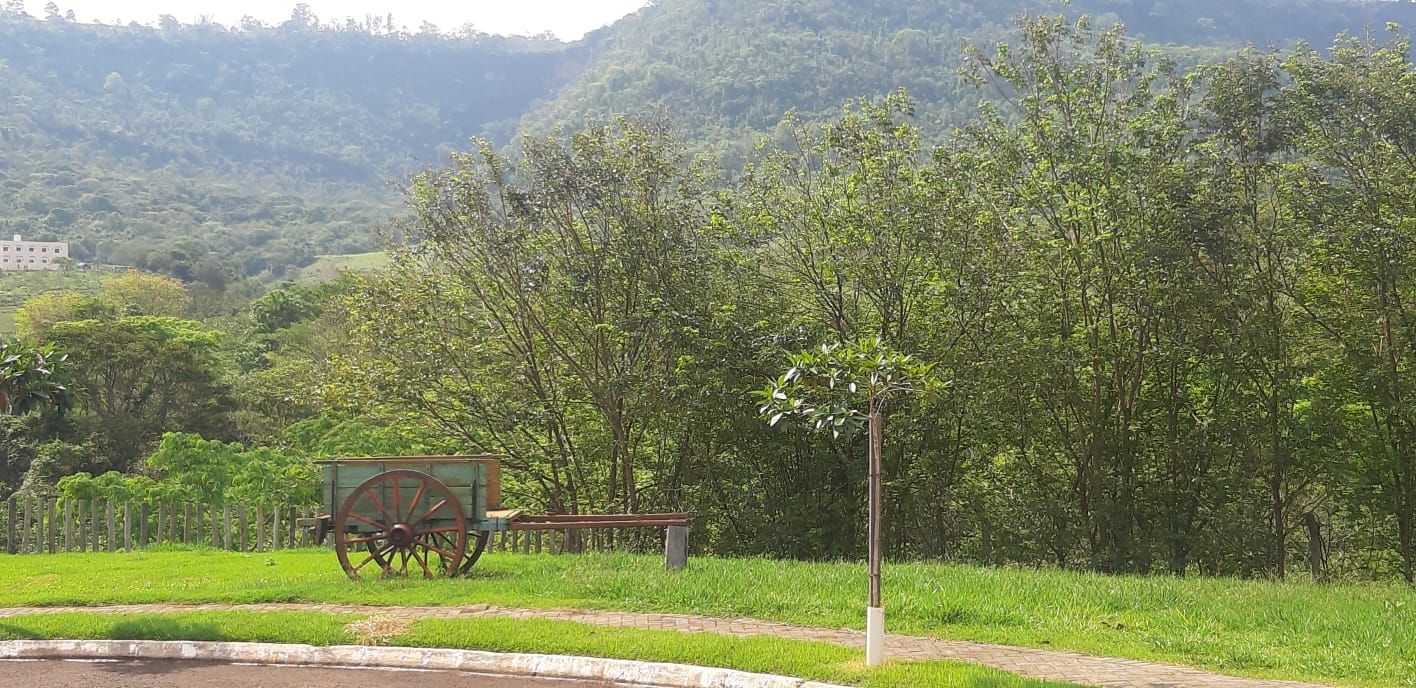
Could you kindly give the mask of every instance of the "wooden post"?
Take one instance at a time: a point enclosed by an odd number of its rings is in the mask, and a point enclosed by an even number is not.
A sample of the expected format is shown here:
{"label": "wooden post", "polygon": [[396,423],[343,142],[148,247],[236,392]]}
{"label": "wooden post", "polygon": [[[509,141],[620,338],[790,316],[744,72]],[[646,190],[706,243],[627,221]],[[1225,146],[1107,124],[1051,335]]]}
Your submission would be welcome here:
{"label": "wooden post", "polygon": [[57,505],[57,499],[52,499],[48,501],[47,510],[48,519],[47,538],[47,549],[48,553],[53,554],[57,552],[57,523],[56,519],[58,510]]}
{"label": "wooden post", "polygon": [[72,525],[73,500],[69,499],[65,499],[63,509],[63,549],[66,553],[72,551],[73,543],[72,537],[73,531]]}
{"label": "wooden post", "polygon": [[271,537],[271,549],[278,550],[282,548],[284,535],[281,526],[281,518],[283,509],[277,505],[273,508],[272,518]]}
{"label": "wooden post", "polygon": [[131,501],[124,501],[124,516],[123,520],[124,524],[123,532],[124,550],[128,552],[133,552],[132,526],[132,522],[134,514]]}
{"label": "wooden post", "polygon": [[19,551],[16,545],[16,529],[17,507],[14,496],[7,500],[6,515],[6,552],[9,554],[15,554]]}
{"label": "wooden post", "polygon": [[115,520],[116,510],[114,502],[110,500],[106,503],[107,551],[112,552],[116,551],[117,537],[116,524]]}
{"label": "wooden post", "polygon": [[236,530],[235,545],[232,551],[237,552],[246,552],[246,518],[246,508],[238,504],[236,507]]}
{"label": "wooden post", "polygon": [[[250,544],[251,551],[263,551],[264,513],[263,507],[257,505],[254,517],[254,542]],[[247,535],[246,514],[243,506],[241,509],[241,540],[243,548],[247,546]]]}
{"label": "wooden post", "polygon": [[[208,544],[214,548],[218,547],[217,543],[218,535],[217,536],[220,520],[220,510],[215,505],[211,505],[209,513],[210,526],[209,531]],[[196,509],[201,509],[199,504]]]}
{"label": "wooden post", "polygon": [[100,528],[101,500],[96,499],[90,502],[90,540],[91,552],[100,552],[100,545],[101,533]]}
{"label": "wooden post", "polygon": [[87,546],[86,523],[88,512],[88,502],[85,500],[77,500],[75,505],[76,529],[76,544],[79,552],[83,552],[87,551]]}
{"label": "wooden post", "polygon": [[21,509],[21,531],[20,540],[21,542],[20,553],[25,554],[29,553],[31,541],[32,501],[30,497],[26,496],[22,498]]}
{"label": "wooden post", "polygon": [[[193,543],[192,524],[193,526],[192,507],[189,503],[181,503],[182,523],[182,534],[183,542],[189,545]],[[199,524],[197,529],[200,530]]]}
{"label": "wooden post", "polygon": [[149,530],[148,522],[149,518],[149,505],[144,503],[139,506],[139,533],[138,548],[144,549],[148,546]]}
{"label": "wooden post", "polygon": [[667,526],[665,540],[665,555],[666,569],[670,571],[682,570],[687,567],[687,544],[688,530],[687,526]]}
{"label": "wooden post", "polygon": [[103,526],[103,500],[96,499],[89,503],[89,552],[100,552],[101,541],[103,538],[103,531],[99,529]]}
{"label": "wooden post", "polygon": [[221,514],[222,518],[220,528],[221,548],[229,550],[234,550],[233,543],[233,528],[232,507],[228,504],[222,506]]}
{"label": "wooden post", "polygon": [[884,617],[881,602],[881,573],[882,563],[881,540],[882,499],[881,474],[883,435],[883,419],[878,410],[872,409],[869,418],[868,485],[869,490],[868,505],[868,536],[869,592],[867,616],[866,666],[878,666],[884,662]]}

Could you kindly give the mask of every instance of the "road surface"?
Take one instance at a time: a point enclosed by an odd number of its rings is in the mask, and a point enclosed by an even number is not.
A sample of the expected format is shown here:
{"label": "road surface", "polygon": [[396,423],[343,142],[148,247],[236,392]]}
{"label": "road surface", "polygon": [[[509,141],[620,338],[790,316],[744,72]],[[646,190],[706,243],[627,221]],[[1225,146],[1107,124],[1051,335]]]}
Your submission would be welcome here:
{"label": "road surface", "polygon": [[421,688],[611,688],[603,684],[544,679],[496,678],[470,674],[449,672],[256,666],[198,662],[158,661],[0,661],[0,686],[22,686],[29,688],[338,688],[393,685]]}

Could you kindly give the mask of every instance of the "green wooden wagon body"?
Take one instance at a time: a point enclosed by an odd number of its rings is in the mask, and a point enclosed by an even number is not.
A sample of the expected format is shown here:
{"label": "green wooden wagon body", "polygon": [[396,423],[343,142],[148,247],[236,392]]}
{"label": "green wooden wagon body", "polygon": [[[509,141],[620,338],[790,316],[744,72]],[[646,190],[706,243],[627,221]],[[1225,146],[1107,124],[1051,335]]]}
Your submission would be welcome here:
{"label": "green wooden wagon body", "polygon": [[396,569],[422,568],[426,575],[455,575],[470,568],[482,552],[490,532],[506,530],[520,512],[501,510],[499,457],[488,455],[469,456],[359,457],[317,461],[323,470],[322,495],[325,527],[332,533],[337,554],[346,571],[355,578],[370,563],[386,573]]}

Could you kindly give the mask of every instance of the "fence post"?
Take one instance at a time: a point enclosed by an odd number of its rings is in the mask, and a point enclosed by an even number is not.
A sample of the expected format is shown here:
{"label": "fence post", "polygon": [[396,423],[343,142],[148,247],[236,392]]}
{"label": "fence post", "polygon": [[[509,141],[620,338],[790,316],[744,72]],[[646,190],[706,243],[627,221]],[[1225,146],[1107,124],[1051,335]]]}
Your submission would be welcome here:
{"label": "fence post", "polygon": [[138,549],[145,549],[148,544],[149,528],[148,524],[149,516],[149,505],[145,502],[139,505],[139,532]]}
{"label": "fence post", "polygon": [[683,570],[687,565],[687,538],[688,530],[687,526],[667,526],[665,541],[665,553],[666,569],[670,571]]}
{"label": "fence post", "polygon": [[281,522],[282,508],[278,505],[273,506],[271,534],[271,549],[278,550],[282,548],[283,534],[281,527]]}
{"label": "fence post", "polygon": [[115,518],[116,512],[115,503],[111,500],[106,502],[107,549],[110,553],[116,551],[116,545],[117,535]]}
{"label": "fence post", "polygon": [[21,553],[26,554],[30,553],[31,543],[32,510],[33,510],[31,497],[26,496],[22,498],[21,535]]}
{"label": "fence post", "polygon": [[56,520],[57,510],[57,499],[49,499],[47,506],[47,515],[48,519],[46,543],[48,553],[53,554],[57,551],[56,548],[57,526]]}
{"label": "fence post", "polygon": [[11,554],[17,553],[17,549],[15,545],[16,530],[15,526],[16,514],[16,504],[13,496],[7,500],[6,515],[6,553]]}
{"label": "fence post", "polygon": [[101,504],[102,500],[95,499],[90,503],[91,515],[90,519],[91,531],[91,551],[96,553],[100,551],[101,542]]}
{"label": "fence post", "polygon": [[131,501],[125,501],[123,511],[123,521],[124,525],[123,532],[124,552],[133,552],[132,527],[132,522],[134,514]]}
{"label": "fence post", "polygon": [[73,544],[72,535],[73,530],[72,525],[73,500],[65,498],[63,508],[63,548],[66,553],[71,552]]}

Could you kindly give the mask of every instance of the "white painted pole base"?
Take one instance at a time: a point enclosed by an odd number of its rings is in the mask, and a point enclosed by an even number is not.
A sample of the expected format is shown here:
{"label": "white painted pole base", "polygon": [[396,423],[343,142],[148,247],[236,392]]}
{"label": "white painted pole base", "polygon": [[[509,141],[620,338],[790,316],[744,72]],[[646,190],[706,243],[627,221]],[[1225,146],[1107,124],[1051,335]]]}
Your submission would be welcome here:
{"label": "white painted pole base", "polygon": [[867,607],[866,649],[866,666],[878,666],[884,663],[885,655],[885,637],[884,610],[880,607]]}

